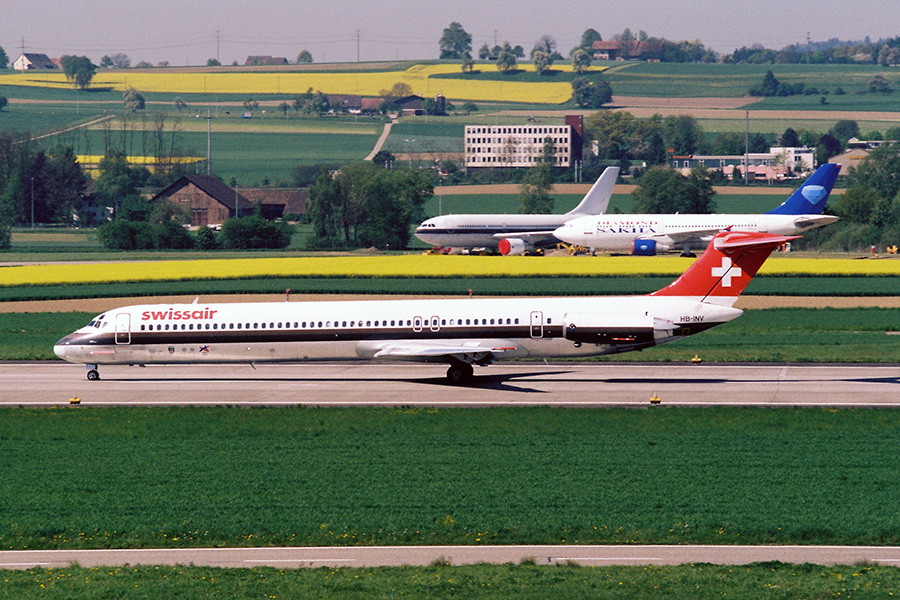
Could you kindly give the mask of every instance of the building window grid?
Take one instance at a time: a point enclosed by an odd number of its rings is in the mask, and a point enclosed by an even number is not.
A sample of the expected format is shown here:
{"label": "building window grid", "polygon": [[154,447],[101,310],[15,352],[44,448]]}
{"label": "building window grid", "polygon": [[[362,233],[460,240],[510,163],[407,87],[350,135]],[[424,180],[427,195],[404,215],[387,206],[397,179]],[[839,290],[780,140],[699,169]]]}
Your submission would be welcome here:
{"label": "building window grid", "polygon": [[[565,166],[569,165],[571,132],[570,126],[555,126],[535,127],[531,126],[479,127],[468,126],[466,134],[481,133],[492,134],[497,137],[482,138],[471,136],[467,138],[470,142],[465,148],[467,165],[491,163],[503,163],[512,167],[532,165],[543,146],[543,140],[550,134],[556,147],[556,164]],[[506,132],[506,138],[502,137],[502,132]]]}

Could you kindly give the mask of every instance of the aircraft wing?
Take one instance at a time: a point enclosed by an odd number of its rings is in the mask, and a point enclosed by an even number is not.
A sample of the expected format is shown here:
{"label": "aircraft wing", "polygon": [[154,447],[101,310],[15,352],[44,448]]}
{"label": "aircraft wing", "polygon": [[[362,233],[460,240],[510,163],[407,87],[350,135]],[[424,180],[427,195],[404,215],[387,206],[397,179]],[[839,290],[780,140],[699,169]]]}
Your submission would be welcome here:
{"label": "aircraft wing", "polygon": [[492,237],[498,240],[507,239],[521,239],[522,241],[532,245],[537,246],[547,243],[552,243],[556,240],[553,229],[545,231],[538,231],[507,233],[502,233],[494,234]]}
{"label": "aircraft wing", "polygon": [[499,358],[504,355],[518,356],[522,350],[510,340],[474,340],[466,342],[444,345],[432,342],[401,341],[376,343],[380,348],[371,357],[376,358],[409,361],[434,362],[440,362],[444,359],[452,358],[469,363],[478,363],[489,362],[494,357]]}

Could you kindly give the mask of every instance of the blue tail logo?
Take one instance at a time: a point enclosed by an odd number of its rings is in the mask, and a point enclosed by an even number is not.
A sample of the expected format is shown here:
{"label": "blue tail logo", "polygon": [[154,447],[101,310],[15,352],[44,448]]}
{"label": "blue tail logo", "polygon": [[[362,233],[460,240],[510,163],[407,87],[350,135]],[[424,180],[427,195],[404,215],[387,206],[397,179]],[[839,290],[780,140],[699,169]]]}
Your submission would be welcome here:
{"label": "blue tail logo", "polygon": [[840,169],[841,165],[828,163],[821,166],[781,205],[766,214],[786,214],[790,215],[811,214],[821,214],[824,208]]}

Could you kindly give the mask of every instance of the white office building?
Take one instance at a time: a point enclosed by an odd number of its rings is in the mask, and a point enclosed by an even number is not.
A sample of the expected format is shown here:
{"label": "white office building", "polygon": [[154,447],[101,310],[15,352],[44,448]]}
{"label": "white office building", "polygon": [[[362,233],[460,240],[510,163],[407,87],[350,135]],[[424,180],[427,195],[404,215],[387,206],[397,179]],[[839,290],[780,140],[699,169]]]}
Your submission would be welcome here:
{"label": "white office building", "polygon": [[531,167],[538,161],[547,138],[552,139],[555,150],[555,167],[570,167],[573,159],[573,128],[569,125],[546,125],[530,124],[528,125],[474,125],[466,126],[465,135],[465,166],[474,168],[485,167]]}

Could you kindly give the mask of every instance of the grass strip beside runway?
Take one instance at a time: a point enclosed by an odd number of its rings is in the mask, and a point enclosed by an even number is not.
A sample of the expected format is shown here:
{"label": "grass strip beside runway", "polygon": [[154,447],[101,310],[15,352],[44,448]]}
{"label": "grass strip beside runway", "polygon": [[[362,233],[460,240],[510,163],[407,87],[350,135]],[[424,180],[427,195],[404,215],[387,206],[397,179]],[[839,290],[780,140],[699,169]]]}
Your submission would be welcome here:
{"label": "grass strip beside runway", "polygon": [[[733,362],[900,362],[900,335],[886,335],[900,328],[900,308],[771,308],[763,310],[747,310],[740,318],[692,337],[641,352],[635,352],[589,360],[687,362],[697,353],[706,361]],[[52,345],[65,335],[86,324],[94,314],[80,312],[67,313],[0,313],[0,360],[49,360],[54,358]]]}
{"label": "grass strip beside runway", "polygon": [[767,598],[771,599],[845,597],[861,600],[885,598],[900,587],[900,568],[868,565],[830,567],[768,563],[736,566],[696,565],[652,567],[596,567],[524,565],[497,565],[405,567],[400,568],[236,569],[192,567],[62,568],[21,571],[1,571],[0,598],[23,600],[54,598],[116,598],[122,600],[184,598],[198,600],[232,598],[301,598],[309,600],[356,600],[376,598],[412,598],[424,600],[448,598],[534,600],[550,598],[607,598],[635,600],[666,598],[700,600],[727,598]]}
{"label": "grass strip beside runway", "polygon": [[163,408],[69,408],[57,409],[0,409],[0,453],[4,458],[4,477],[0,492],[0,549],[252,546],[511,544],[776,544],[895,545],[900,544],[900,516],[895,508],[900,472],[889,458],[900,454],[900,411],[864,410],[709,408],[705,409],[599,410],[531,408],[457,410],[445,409]]}

